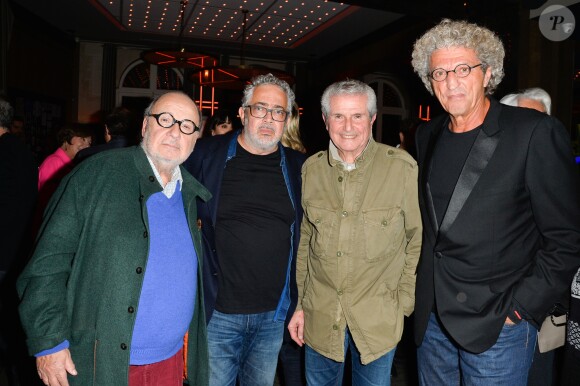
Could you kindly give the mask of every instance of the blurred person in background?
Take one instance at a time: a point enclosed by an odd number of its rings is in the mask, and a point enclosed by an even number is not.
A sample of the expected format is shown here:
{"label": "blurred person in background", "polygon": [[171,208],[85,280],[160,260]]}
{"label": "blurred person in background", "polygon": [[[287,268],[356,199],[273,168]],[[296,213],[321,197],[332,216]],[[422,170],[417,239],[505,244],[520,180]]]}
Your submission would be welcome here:
{"label": "blurred person in background", "polygon": [[26,373],[35,368],[23,350],[25,339],[21,329],[17,313],[17,307],[18,301],[15,289],[15,280],[27,258],[32,241],[30,228],[33,211],[36,202],[38,171],[32,154],[23,141],[9,130],[13,122],[13,109],[9,102],[4,99],[0,98],[0,372],[4,369],[10,385],[32,385],[32,381],[26,378]]}
{"label": "blurred person in background", "polygon": [[57,134],[57,140],[60,145],[55,152],[47,156],[41,164],[38,170],[38,191],[39,193],[37,211],[41,216],[50,198],[57,188],[62,179],[72,170],[75,165],[73,160],[79,151],[90,146],[92,141],[92,131],[88,125],[76,123],[74,124],[66,125],[59,130]]}
{"label": "blurred person in background", "polygon": [[530,108],[551,115],[551,97],[545,90],[536,87],[527,89],[519,93],[509,94],[503,97],[500,101],[500,103],[511,106],[517,107]]}
{"label": "blurred person in background", "polygon": [[99,145],[87,147],[79,151],[76,155],[74,159],[76,163],[80,162],[93,155],[103,151],[112,149],[126,147],[131,144],[128,138],[129,126],[132,120],[130,111],[123,107],[117,107],[104,119],[104,137],[105,143]]}
{"label": "blurred person in background", "polygon": [[306,149],[304,146],[300,136],[300,130],[299,126],[300,118],[299,106],[295,101],[292,107],[292,111],[287,127],[282,136],[281,141],[282,145],[293,149],[298,151],[302,153],[306,153]]}
{"label": "blurred person in background", "polygon": [[236,116],[229,111],[225,110],[217,110],[214,114],[206,123],[205,127],[203,131],[203,137],[206,137],[226,134],[234,129],[233,123]]}

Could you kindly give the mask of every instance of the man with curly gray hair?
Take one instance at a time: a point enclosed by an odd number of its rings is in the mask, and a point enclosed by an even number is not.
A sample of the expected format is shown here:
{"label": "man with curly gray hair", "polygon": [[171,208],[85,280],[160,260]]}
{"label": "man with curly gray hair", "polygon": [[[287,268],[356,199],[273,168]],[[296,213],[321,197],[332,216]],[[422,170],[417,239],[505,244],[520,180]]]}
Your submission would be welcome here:
{"label": "man with curly gray hair", "polygon": [[490,96],[503,78],[504,48],[498,36],[488,29],[468,22],[445,19],[417,40],[412,54],[414,71],[420,76],[429,92],[435,95],[447,113],[421,126],[416,135],[419,170],[419,199],[424,227],[421,257],[417,272],[415,323],[419,380],[421,385],[525,385],[535,346],[537,329],[554,303],[564,296],[577,267],[580,253],[580,190],[569,137],[561,123],[552,117],[533,110],[501,105]]}

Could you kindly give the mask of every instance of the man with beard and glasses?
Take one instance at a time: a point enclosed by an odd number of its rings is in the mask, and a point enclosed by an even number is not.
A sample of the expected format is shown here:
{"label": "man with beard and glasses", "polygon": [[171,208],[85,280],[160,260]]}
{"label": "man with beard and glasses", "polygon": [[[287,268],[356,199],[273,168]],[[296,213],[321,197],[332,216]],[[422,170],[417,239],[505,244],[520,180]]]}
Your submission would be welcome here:
{"label": "man with beard and glasses", "polygon": [[154,100],[145,111],[142,128],[143,140],[140,146],[108,151],[90,157],[66,176],[49,203],[33,257],[18,280],[18,291],[21,298],[20,313],[30,353],[36,356],[38,375],[47,386],[80,385],[157,386],[182,385],[185,361],[190,385],[206,385],[208,364],[206,327],[202,300],[201,236],[197,225],[196,198],[209,199],[210,193],[179,165],[191,154],[199,135],[200,111],[190,97],[180,92],[170,92]]}
{"label": "man with beard and glasses", "polygon": [[279,144],[287,125],[294,100],[294,93],[286,82],[269,74],[254,78],[246,87],[239,112],[243,125],[243,130],[200,140],[196,150],[184,165],[196,178],[210,190],[214,198],[206,203],[198,201],[199,224],[204,238],[204,294],[207,313],[210,366],[210,384],[215,386],[242,385],[263,386],[273,384],[279,351],[282,347],[286,316],[292,314],[296,301],[295,260],[302,210],[300,204],[301,183],[300,172],[305,155]]}

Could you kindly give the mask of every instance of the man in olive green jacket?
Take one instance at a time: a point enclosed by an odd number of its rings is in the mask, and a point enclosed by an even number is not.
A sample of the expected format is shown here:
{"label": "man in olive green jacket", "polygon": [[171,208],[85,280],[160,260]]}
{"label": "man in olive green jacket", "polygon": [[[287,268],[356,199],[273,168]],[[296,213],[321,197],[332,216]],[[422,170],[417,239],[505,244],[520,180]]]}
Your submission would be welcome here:
{"label": "man in olive green jacket", "polygon": [[[142,131],[144,137],[142,146],[103,152],[82,163],[64,179],[48,206],[33,257],[18,280],[18,290],[22,300],[19,311],[27,337],[29,352],[36,356],[39,376],[46,385],[118,385],[145,384],[133,376],[149,365],[158,366],[171,359],[181,367],[170,374],[180,384],[183,373],[183,356],[187,355],[187,376],[191,385],[207,385],[208,356],[201,273],[201,238],[196,219],[196,199],[209,200],[210,193],[179,165],[189,156],[199,135],[200,113],[194,102],[184,93],[172,92],[163,95],[146,109]],[[167,322],[160,328],[152,331],[147,328],[159,321]],[[179,251],[168,245],[169,241],[179,244]],[[182,350],[185,333],[188,333],[186,350]],[[174,212],[176,220],[165,216]],[[147,364],[147,358],[159,359]]]}
{"label": "man in olive green jacket", "polygon": [[401,150],[377,143],[371,138],[372,126],[376,116],[376,95],[369,86],[359,81],[348,80],[328,86],[322,97],[323,118],[330,136],[329,150],[314,155],[305,162],[302,173],[303,183],[302,198],[304,213],[297,259],[298,307],[288,327],[293,339],[300,345],[306,343],[306,376],[309,385],[341,384],[343,364],[347,348],[351,350],[354,385],[389,385],[392,362],[396,346],[402,336],[403,317],[411,314],[414,308],[415,272],[420,252],[422,228],[417,195],[417,164],[409,154]]}

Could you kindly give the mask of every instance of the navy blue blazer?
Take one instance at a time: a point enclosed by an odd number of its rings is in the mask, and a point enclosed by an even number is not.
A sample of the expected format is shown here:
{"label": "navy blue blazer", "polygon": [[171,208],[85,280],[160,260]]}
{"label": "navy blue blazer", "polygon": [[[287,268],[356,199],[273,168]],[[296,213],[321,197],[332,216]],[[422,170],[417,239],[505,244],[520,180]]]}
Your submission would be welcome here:
{"label": "navy blue blazer", "polygon": [[[226,163],[235,156],[239,131],[222,135],[199,139],[191,156],[184,162],[183,166],[212,193],[213,198],[207,202],[198,201],[198,225],[202,229],[204,298],[207,322],[209,322],[214,309],[217,295],[219,269],[215,241],[215,224],[220,194],[221,184]],[[295,219],[292,225],[292,240],[284,289],[281,295],[276,311],[275,319],[281,321],[292,316],[297,303],[296,270],[296,255],[299,243],[300,228],[303,212],[301,204],[301,171],[302,165],[306,158],[304,154],[278,144],[281,150],[281,166],[291,200],[295,210]]]}
{"label": "navy blue blazer", "polygon": [[429,181],[432,154],[442,130],[448,127],[449,116],[441,116],[420,127],[416,136],[418,150],[420,207],[422,212],[424,237],[417,275],[415,318],[415,340],[418,345],[422,342],[430,314],[435,304],[440,319],[446,330],[461,347],[477,354],[495,345],[510,309],[518,309],[534,324],[539,325],[553,305],[569,292],[572,279],[580,263],[580,185],[573,159],[569,135],[560,122],[554,118],[530,109],[503,106],[491,98],[491,105],[462,170],[442,219],[436,218],[431,195]]}

